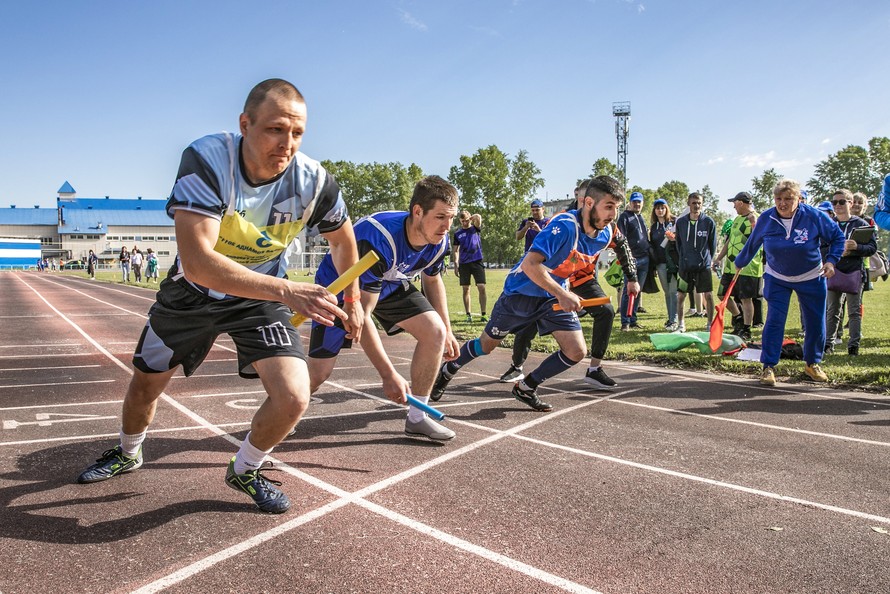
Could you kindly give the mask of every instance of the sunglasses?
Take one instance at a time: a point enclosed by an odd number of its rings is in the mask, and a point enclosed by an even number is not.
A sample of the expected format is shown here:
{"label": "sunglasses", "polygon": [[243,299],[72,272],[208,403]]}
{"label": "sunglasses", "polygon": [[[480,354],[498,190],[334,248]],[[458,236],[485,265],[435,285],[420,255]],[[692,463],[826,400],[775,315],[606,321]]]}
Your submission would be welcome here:
{"label": "sunglasses", "polygon": [[831,203],[833,205],[845,205],[847,204],[847,200],[843,199],[839,200],[832,200]]}

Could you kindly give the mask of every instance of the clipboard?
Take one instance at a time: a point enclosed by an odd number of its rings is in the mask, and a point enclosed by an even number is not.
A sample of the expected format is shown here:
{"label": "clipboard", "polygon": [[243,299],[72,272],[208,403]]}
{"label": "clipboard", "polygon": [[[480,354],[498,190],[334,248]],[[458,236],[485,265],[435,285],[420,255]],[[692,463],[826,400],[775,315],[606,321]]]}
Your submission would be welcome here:
{"label": "clipboard", "polygon": [[853,230],[850,236],[852,240],[859,244],[865,244],[871,242],[875,235],[876,228],[871,226],[866,226],[864,227],[860,227]]}

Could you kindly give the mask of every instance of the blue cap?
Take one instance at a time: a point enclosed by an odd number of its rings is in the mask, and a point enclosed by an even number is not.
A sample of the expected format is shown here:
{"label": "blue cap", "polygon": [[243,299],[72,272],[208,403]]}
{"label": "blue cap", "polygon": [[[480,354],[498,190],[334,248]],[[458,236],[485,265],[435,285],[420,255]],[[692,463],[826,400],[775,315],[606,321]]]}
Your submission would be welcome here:
{"label": "blue cap", "polygon": [[801,199],[803,202],[807,202],[808,196],[808,192],[805,190],[801,190]]}
{"label": "blue cap", "polygon": [[830,201],[823,201],[816,207],[820,210],[828,212],[828,211],[833,212],[834,212],[833,206],[832,205]]}
{"label": "blue cap", "polygon": [[634,202],[638,201],[642,202],[644,198],[641,192],[633,192],[630,197],[630,201],[634,201]]}
{"label": "blue cap", "polygon": [[543,203],[542,201],[538,199],[533,199],[530,205],[532,207],[543,207]]}
{"label": "blue cap", "polygon": [[653,202],[653,206],[662,205],[667,205],[667,201],[661,198],[658,199]]}

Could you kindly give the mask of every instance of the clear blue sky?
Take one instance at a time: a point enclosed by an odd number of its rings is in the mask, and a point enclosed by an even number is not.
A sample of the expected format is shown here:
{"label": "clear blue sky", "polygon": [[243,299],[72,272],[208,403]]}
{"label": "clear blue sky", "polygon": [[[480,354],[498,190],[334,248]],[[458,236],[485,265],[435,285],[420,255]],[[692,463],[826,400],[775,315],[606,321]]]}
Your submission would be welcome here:
{"label": "clear blue sky", "polygon": [[426,172],[446,176],[459,157],[493,143],[512,156],[523,148],[540,168],[547,184],[540,197],[562,198],[599,157],[617,158],[612,104],[615,100],[632,102],[628,163],[630,183],[652,188],[674,178],[697,190],[707,183],[725,201],[769,167],[805,182],[817,161],[849,144],[865,144],[872,136],[890,136],[890,3],[885,0],[788,2],[569,0],[518,0],[278,2],[156,0],[152,2],[5,2],[0,30],[0,113],[4,114],[0,164],[0,207],[54,206],[57,188],[68,179],[82,197],[167,197],[184,147],[202,134],[234,129],[248,89],[264,78],[279,77],[295,82],[307,98],[310,121],[302,150],[315,159],[416,163]]}

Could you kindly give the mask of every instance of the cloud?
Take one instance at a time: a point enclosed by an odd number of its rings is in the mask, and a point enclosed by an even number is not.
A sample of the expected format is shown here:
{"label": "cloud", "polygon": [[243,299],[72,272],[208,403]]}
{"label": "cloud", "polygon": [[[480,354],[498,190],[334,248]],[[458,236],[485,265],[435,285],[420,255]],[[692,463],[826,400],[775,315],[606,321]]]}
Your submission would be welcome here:
{"label": "cloud", "polygon": [[403,23],[416,30],[425,32],[428,28],[426,24],[416,18],[411,14],[407,11],[403,9],[399,9],[400,11],[400,18]]}
{"label": "cloud", "polygon": [[642,4],[638,4],[637,9],[638,14],[644,12],[645,10],[645,6]]}
{"label": "cloud", "polygon": [[707,160],[706,165],[712,165],[724,162],[726,157],[720,156],[717,157],[711,158]]}
{"label": "cloud", "polygon": [[830,138],[826,138],[821,141],[822,146],[823,145],[827,145],[826,144],[830,143],[831,139]]}
{"label": "cloud", "polygon": [[503,35],[498,30],[493,28],[482,26],[470,26],[470,29],[478,33],[492,37],[500,38]]}
{"label": "cloud", "polygon": [[759,167],[761,168],[765,166],[775,159],[775,151],[770,151],[766,153],[758,155],[743,155],[737,158],[741,167],[748,168],[755,167]]}

